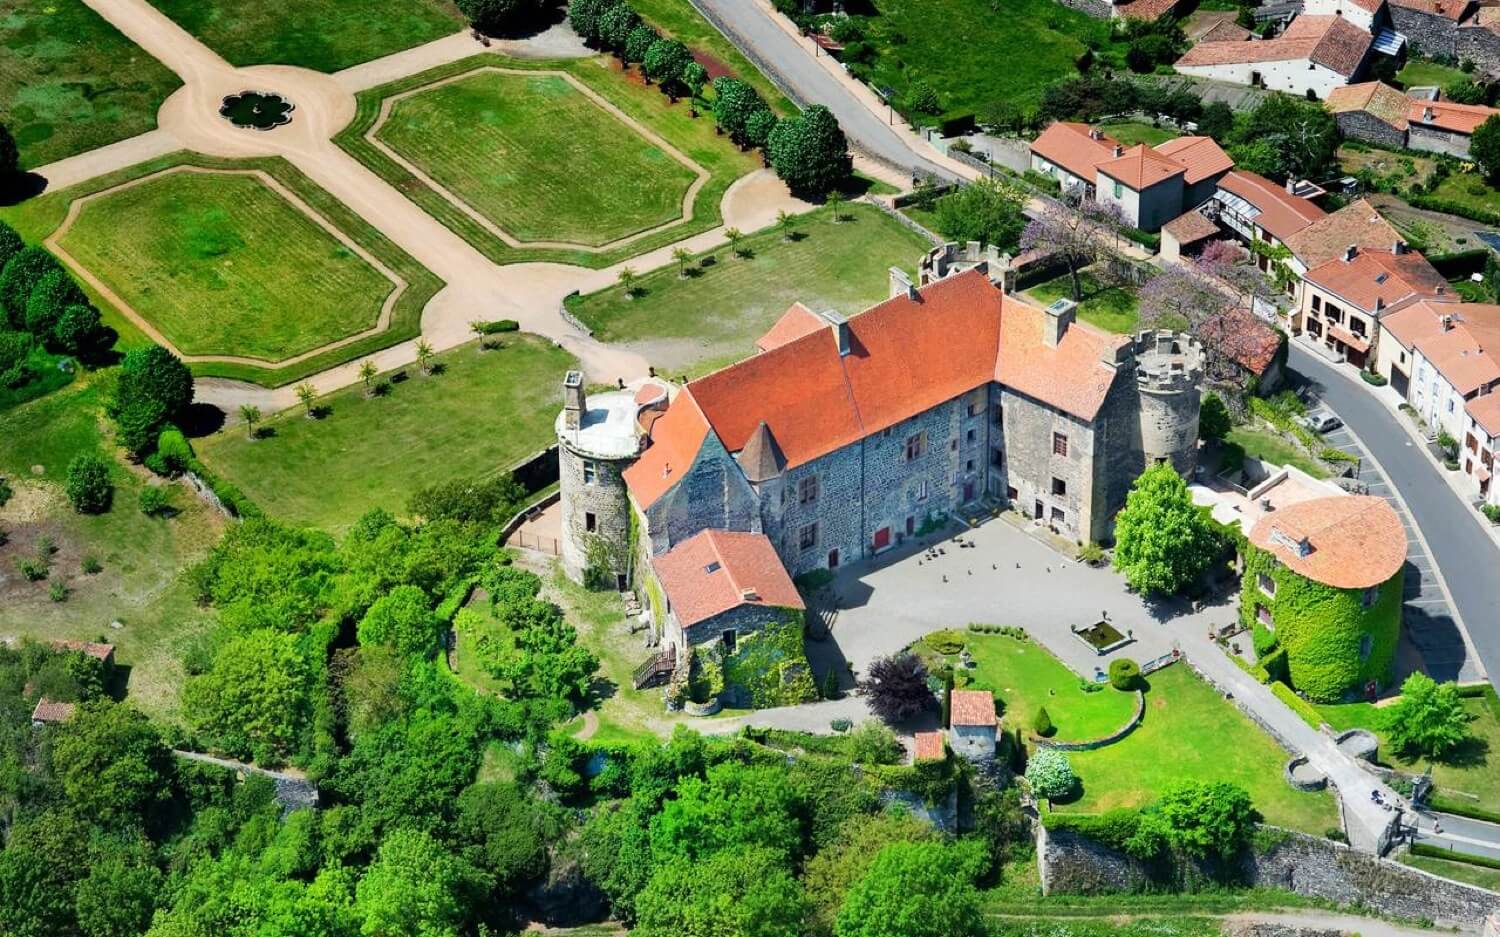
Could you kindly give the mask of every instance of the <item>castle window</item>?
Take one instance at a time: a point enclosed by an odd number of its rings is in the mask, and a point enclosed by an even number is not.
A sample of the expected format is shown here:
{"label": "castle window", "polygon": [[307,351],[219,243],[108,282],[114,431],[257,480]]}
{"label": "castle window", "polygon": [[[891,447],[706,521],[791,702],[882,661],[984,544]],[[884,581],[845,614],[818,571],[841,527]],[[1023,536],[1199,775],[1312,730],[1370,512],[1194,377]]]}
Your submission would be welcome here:
{"label": "castle window", "polygon": [[591,512],[585,512],[585,531],[591,533],[597,531],[597,519],[595,513]]}
{"label": "castle window", "polygon": [[1379,592],[1378,587],[1369,587],[1363,591],[1362,598],[1362,607],[1367,609],[1373,606],[1378,598]]}
{"label": "castle window", "polygon": [[1373,637],[1367,634],[1362,636],[1360,641],[1359,656],[1361,663],[1367,661],[1371,654],[1373,649]]}
{"label": "castle window", "polygon": [[1057,432],[1053,432],[1053,454],[1060,456],[1068,456],[1068,439],[1067,435]]}
{"label": "castle window", "polygon": [[995,467],[1003,467],[1004,463],[1004,454],[1002,448],[996,447],[991,449],[991,465]]}
{"label": "castle window", "polygon": [[598,480],[598,468],[597,463],[591,460],[585,460],[583,463],[583,477],[585,484],[595,484]]}
{"label": "castle window", "polygon": [[813,548],[817,545],[818,526],[816,522],[802,526],[799,530],[799,549],[805,551]]}
{"label": "castle window", "polygon": [[1276,583],[1273,578],[1264,573],[1258,574],[1258,584],[1260,591],[1269,597],[1275,598],[1276,593]]}
{"label": "castle window", "polygon": [[919,502],[927,499],[929,495],[928,481],[924,479],[919,481],[914,490],[914,499]]}
{"label": "castle window", "polygon": [[1256,603],[1256,617],[1258,622],[1269,630],[1274,630],[1274,623],[1270,610],[1264,605]]}
{"label": "castle window", "polygon": [[923,433],[918,433],[908,437],[905,444],[905,460],[911,461],[921,456],[925,450],[925,432]]}
{"label": "castle window", "polygon": [[1051,520],[1052,524],[1065,524],[1065,513],[1061,508],[1053,507],[1050,512]]}
{"label": "castle window", "polygon": [[1067,492],[1066,482],[1060,478],[1054,477],[1051,480],[1051,492],[1053,496],[1066,496]]}
{"label": "castle window", "polygon": [[798,484],[799,502],[805,505],[816,501],[819,494],[819,484],[816,474],[801,478]]}
{"label": "castle window", "polygon": [[977,430],[970,428],[972,429],[967,430],[966,437],[966,441],[973,444],[977,438]]}

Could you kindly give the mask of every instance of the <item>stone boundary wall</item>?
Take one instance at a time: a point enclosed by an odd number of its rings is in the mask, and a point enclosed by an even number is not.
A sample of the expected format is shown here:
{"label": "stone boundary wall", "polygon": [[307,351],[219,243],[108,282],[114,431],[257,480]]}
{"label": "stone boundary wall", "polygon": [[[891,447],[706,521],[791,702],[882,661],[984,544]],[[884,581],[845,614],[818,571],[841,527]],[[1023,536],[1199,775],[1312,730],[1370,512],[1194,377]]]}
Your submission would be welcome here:
{"label": "stone boundary wall", "polygon": [[[1295,893],[1398,918],[1434,921],[1439,924],[1477,930],[1500,906],[1500,893],[1446,879],[1388,860],[1360,853],[1341,843],[1273,827],[1260,828],[1282,839],[1264,852],[1246,857],[1241,880],[1248,886],[1286,889]],[[1037,854],[1043,894],[1092,894],[1142,891],[1156,883],[1146,865],[1118,851],[1069,831],[1047,831],[1041,823],[1037,824]]]}
{"label": "stone boundary wall", "polygon": [[559,305],[558,310],[560,316],[566,324],[587,336],[592,337],[593,331],[569,311],[566,305],[566,298],[579,295],[581,291],[574,289]]}
{"label": "stone boundary wall", "polygon": [[1309,758],[1299,755],[1288,761],[1284,769],[1284,779],[1288,785],[1299,791],[1314,792],[1325,790],[1328,785],[1328,779],[1320,774],[1316,779],[1300,779],[1295,775],[1298,768],[1309,764]]}
{"label": "stone boundary wall", "polygon": [[1057,0],[1062,5],[1077,10],[1095,18],[1108,19],[1113,16],[1113,9],[1110,4],[1101,0]]}
{"label": "stone boundary wall", "polygon": [[876,207],[918,235],[923,237],[935,246],[941,246],[945,243],[944,239],[882,200],[869,196],[864,196],[859,200]]}
{"label": "stone boundary wall", "polygon": [[1140,690],[1136,690],[1136,708],[1131,718],[1122,728],[1107,736],[1090,740],[1078,741],[1054,741],[1036,736],[1030,737],[1030,742],[1037,747],[1062,751],[1089,751],[1105,747],[1121,740],[1133,732],[1143,719],[1146,707],[1145,694]]}
{"label": "stone boundary wall", "polygon": [[242,520],[236,514],[227,507],[205,480],[195,473],[189,470],[184,472],[182,477],[187,481],[197,497],[206,504],[217,511],[225,517],[233,521]]}
{"label": "stone boundary wall", "polygon": [[1274,739],[1278,745],[1291,755],[1296,756],[1304,754],[1300,749],[1278,731],[1272,724],[1257,713],[1253,708],[1245,706],[1239,696],[1226,689],[1184,655],[1182,659],[1193,672],[1222,695],[1229,695],[1238,710]]}

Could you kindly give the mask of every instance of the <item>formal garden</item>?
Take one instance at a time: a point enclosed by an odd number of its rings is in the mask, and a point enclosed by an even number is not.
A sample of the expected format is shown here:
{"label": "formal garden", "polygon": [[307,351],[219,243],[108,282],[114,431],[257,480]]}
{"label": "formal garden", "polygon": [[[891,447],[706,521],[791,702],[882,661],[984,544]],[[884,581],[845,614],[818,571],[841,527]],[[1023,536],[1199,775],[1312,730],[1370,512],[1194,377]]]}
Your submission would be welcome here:
{"label": "formal garden", "polygon": [[362,512],[376,506],[403,514],[408,497],[421,486],[449,478],[489,474],[513,466],[551,443],[561,377],[577,361],[549,342],[525,334],[486,340],[487,351],[472,342],[392,373],[369,375],[369,379],[270,417],[251,434],[238,427],[204,439],[199,446],[203,460],[278,518],[337,532],[347,528]]}
{"label": "formal garden", "polygon": [[888,269],[894,265],[911,273],[930,244],[873,206],[853,204],[823,209],[738,238],[730,245],[699,254],[686,254],[670,265],[591,294],[568,298],[567,306],[600,340],[632,346],[662,371],[697,375],[754,353],[754,343],[793,303],[800,302],[816,312],[831,308],[850,316],[888,297]]}
{"label": "formal garden", "polygon": [[16,139],[23,167],[33,168],[154,129],[159,106],[181,83],[177,76],[143,51],[80,0],[17,0],[8,4],[0,21],[0,101],[5,101],[4,122]]}

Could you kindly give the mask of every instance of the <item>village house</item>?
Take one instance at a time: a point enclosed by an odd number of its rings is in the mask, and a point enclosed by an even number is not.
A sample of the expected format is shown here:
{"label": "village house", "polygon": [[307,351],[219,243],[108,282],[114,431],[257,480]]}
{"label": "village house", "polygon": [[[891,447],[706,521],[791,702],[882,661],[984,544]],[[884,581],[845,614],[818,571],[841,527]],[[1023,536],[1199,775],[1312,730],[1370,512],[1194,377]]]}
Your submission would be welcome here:
{"label": "village house", "polygon": [[1441,153],[1463,159],[1469,159],[1473,133],[1482,124],[1500,111],[1487,106],[1458,104],[1446,101],[1412,101],[1407,114],[1408,130],[1407,146],[1412,150]]}
{"label": "village house", "polygon": [[[1107,540],[1131,482],[1146,466],[1163,460],[1190,476],[1196,463],[1201,348],[1186,336],[1165,332],[1120,337],[1076,321],[1076,306],[1063,300],[1044,310],[1002,290],[983,262],[919,288],[893,270],[893,298],[853,318],[794,306],[759,342],[760,353],[674,390],[657,381],[639,389],[584,397],[582,375],[568,374],[559,422],[565,570],[585,578],[594,557],[625,582],[644,574],[663,640],[693,644],[761,628],[766,618],[796,606],[789,578],[881,554],[970,505],[1010,506],[1074,542]],[[705,531],[734,532],[734,537],[703,536]]]}
{"label": "village house", "polygon": [[1220,178],[1233,168],[1233,161],[1212,138],[1188,136],[1166,141],[1154,148],[1141,144],[1126,148],[1097,129],[1081,123],[1057,122],[1048,127],[1030,146],[1032,169],[1058,180],[1064,191],[1080,190],[1085,197],[1118,206],[1128,225],[1153,232],[1171,219],[1203,203],[1212,195]]}
{"label": "village house", "polygon": [[[1248,245],[1260,244],[1270,248],[1283,247],[1291,239],[1327,214],[1309,198],[1296,193],[1297,183],[1290,181],[1283,187],[1255,173],[1236,170],[1228,173],[1221,179],[1213,196],[1205,206],[1204,213]],[[1263,270],[1270,273],[1272,261],[1262,252],[1256,254],[1256,263]],[[1314,187],[1311,192],[1322,195],[1322,190]]]}
{"label": "village house", "polygon": [[993,761],[996,755],[999,725],[993,693],[987,690],[954,689],[950,694],[950,718],[949,743],[955,753],[977,763]]}
{"label": "village house", "polygon": [[1379,339],[1379,319],[1422,299],[1443,301],[1451,295],[1446,281],[1422,256],[1398,240],[1383,249],[1363,249],[1350,244],[1340,256],[1310,269],[1302,276],[1301,298],[1292,320],[1293,332],[1306,334],[1357,368],[1363,368],[1372,361],[1374,348]]}
{"label": "village house", "polygon": [[1368,81],[1339,88],[1330,93],[1325,102],[1326,109],[1332,114],[1341,133],[1346,138],[1390,149],[1402,149],[1406,147],[1408,130],[1407,115],[1412,101],[1404,92],[1378,81]]}
{"label": "village house", "polygon": [[1336,16],[1369,33],[1375,34],[1391,25],[1390,15],[1387,10],[1386,0],[1304,0],[1301,12],[1302,16]]}
{"label": "village house", "polygon": [[[1479,430],[1489,437],[1488,425],[1493,425],[1494,401],[1484,401],[1500,384],[1500,361],[1494,350],[1500,347],[1500,306],[1471,303],[1427,302],[1416,303],[1382,319],[1382,352],[1377,366],[1390,374],[1391,383],[1432,429],[1445,431],[1463,443],[1470,462],[1490,471],[1481,454]],[[1478,489],[1477,470],[1467,472],[1475,478]]]}
{"label": "village house", "polygon": [[1476,5],[1474,0],[1389,0],[1388,13],[1394,28],[1406,38],[1412,53],[1425,57],[1455,59],[1458,54],[1458,33],[1460,23],[1470,16]]}
{"label": "village house", "polygon": [[1303,15],[1294,18],[1283,34],[1272,39],[1240,41],[1203,41],[1191,47],[1174,65],[1179,73],[1323,99],[1337,88],[1361,79],[1373,54],[1374,39],[1368,31],[1338,15]]}

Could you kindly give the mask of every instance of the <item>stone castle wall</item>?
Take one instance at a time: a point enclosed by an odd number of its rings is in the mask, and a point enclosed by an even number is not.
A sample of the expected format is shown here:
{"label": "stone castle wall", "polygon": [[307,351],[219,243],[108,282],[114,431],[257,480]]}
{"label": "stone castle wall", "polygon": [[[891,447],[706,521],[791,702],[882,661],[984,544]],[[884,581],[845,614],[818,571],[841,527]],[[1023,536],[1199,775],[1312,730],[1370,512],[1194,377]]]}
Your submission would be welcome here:
{"label": "stone castle wall", "polygon": [[[587,564],[590,539],[599,538],[611,546],[611,573],[624,573],[630,565],[625,546],[628,542],[631,510],[622,471],[632,460],[605,460],[582,456],[564,444],[559,447],[559,499],[562,519],[561,551],[564,568],[569,576],[580,582]],[[595,481],[585,482],[585,463],[592,463]],[[594,518],[594,531],[588,531],[589,514]]]}
{"label": "stone castle wall", "polygon": [[1480,73],[1500,69],[1500,36],[1486,28],[1466,24],[1456,31],[1456,58],[1461,62],[1468,59],[1476,64],[1476,71]]}
{"label": "stone castle wall", "polygon": [[1407,37],[1410,51],[1418,55],[1431,58],[1446,57],[1457,57],[1458,23],[1445,17],[1429,14],[1419,10],[1390,3],[1388,7],[1394,29]]}
{"label": "stone castle wall", "polygon": [[651,555],[659,555],[706,528],[754,532],[761,532],[757,497],[732,457],[714,434],[710,433],[691,465],[672,469],[682,473],[676,484],[645,511],[646,529]]}

